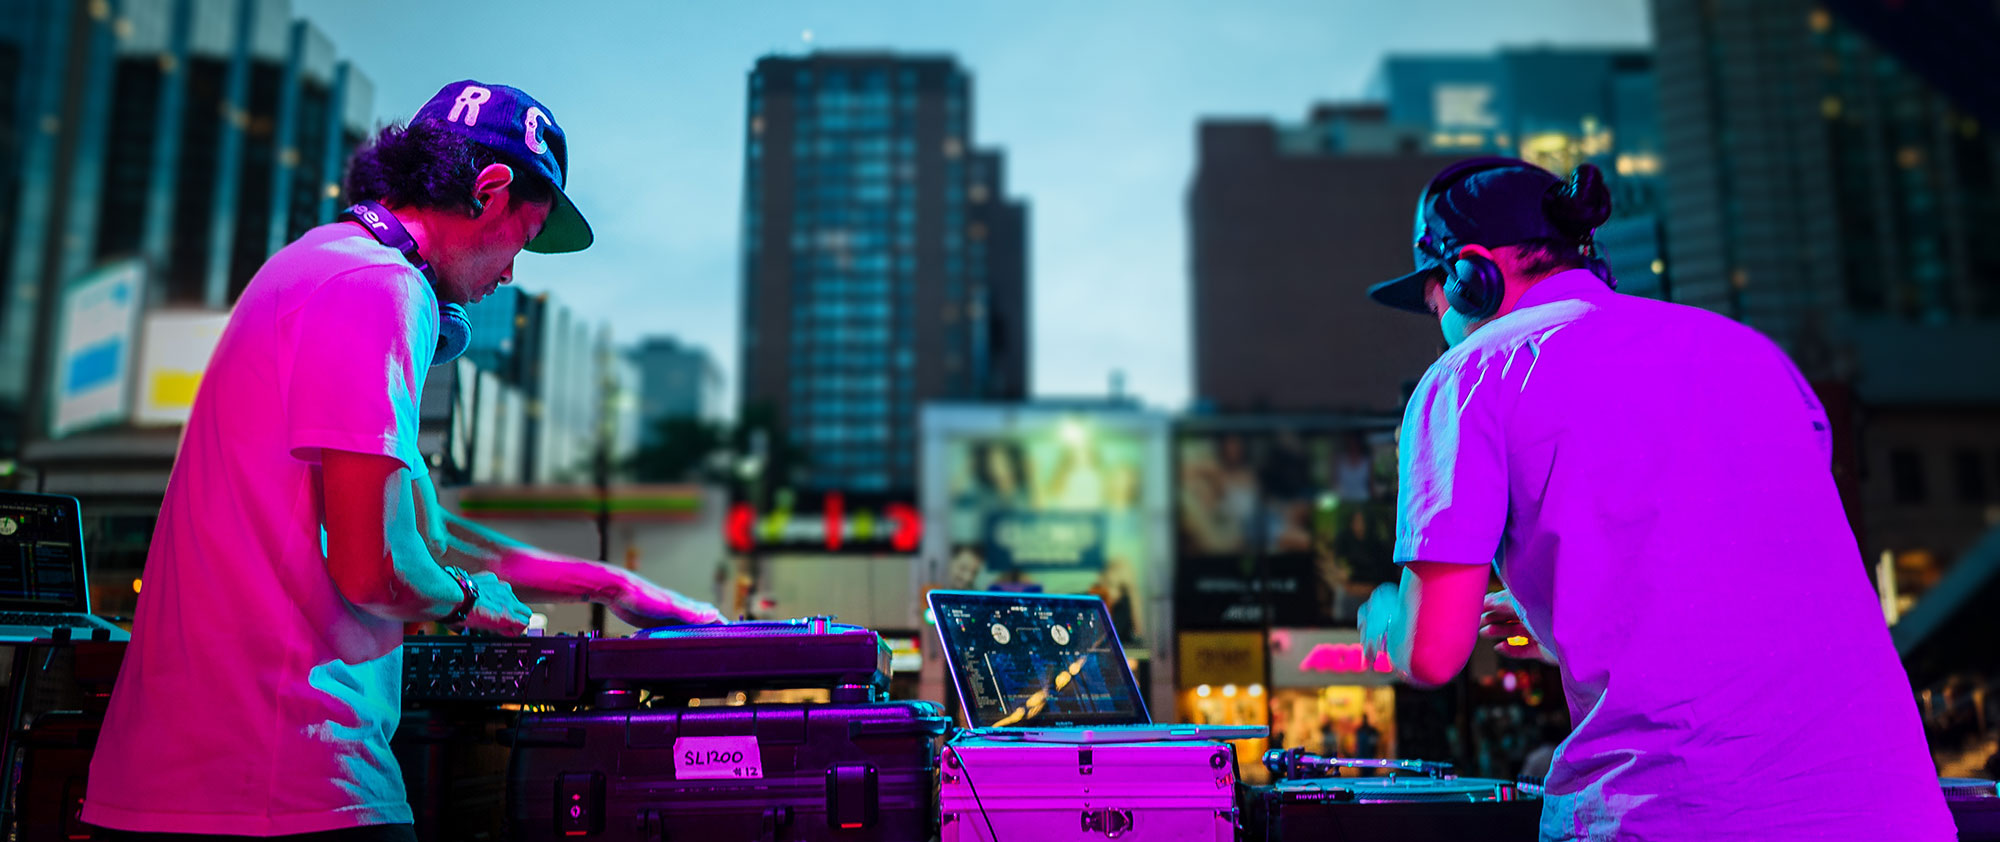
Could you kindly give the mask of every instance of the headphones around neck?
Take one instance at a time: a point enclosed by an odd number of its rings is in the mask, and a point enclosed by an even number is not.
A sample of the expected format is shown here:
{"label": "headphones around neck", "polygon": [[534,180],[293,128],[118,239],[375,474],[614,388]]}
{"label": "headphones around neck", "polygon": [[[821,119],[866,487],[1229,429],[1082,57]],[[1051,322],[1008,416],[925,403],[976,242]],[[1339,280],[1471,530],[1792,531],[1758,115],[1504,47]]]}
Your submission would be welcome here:
{"label": "headphones around neck", "polygon": [[[1418,238],[1417,245],[1440,262],[1444,274],[1443,291],[1452,310],[1474,322],[1494,317],[1504,300],[1505,292],[1504,273],[1495,261],[1479,254],[1452,254],[1450,248],[1427,231]],[[1434,199],[1452,187],[1479,173],[1502,169],[1531,166],[1520,160],[1501,157],[1482,157],[1465,160],[1446,168],[1429,182],[1420,196],[1418,211],[1420,221]],[[1585,233],[1577,243],[1586,257],[1586,266],[1615,290],[1616,284],[1607,265],[1598,257],[1592,233]],[[1565,182],[1559,181],[1552,191],[1559,189]]]}
{"label": "headphones around neck", "polygon": [[[435,270],[421,254],[413,237],[386,207],[374,201],[360,201],[345,209],[335,219],[358,222],[381,243],[395,249],[435,287],[438,281]],[[471,328],[464,306],[446,301],[439,306],[439,336],[431,364],[435,366],[450,362],[465,352],[469,345]]]}

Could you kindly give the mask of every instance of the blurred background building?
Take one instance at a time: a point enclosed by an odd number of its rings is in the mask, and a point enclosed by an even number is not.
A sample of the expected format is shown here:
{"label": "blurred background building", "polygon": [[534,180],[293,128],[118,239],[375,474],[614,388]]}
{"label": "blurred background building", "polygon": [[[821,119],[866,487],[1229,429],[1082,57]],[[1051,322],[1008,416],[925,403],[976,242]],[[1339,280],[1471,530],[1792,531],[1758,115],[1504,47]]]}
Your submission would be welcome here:
{"label": "blurred background building", "polygon": [[1434,328],[1418,318],[1388,312],[1364,298],[1367,286],[1410,271],[1410,208],[1429,177],[1455,158],[1423,151],[1422,131],[1389,125],[1381,104],[1319,106],[1302,124],[1282,125],[1263,120],[1205,120],[1199,128],[1196,173],[1188,198],[1193,376],[1196,406],[1215,412],[1401,411],[1403,383],[1419,378],[1442,344]]}
{"label": "blurred background building", "polygon": [[630,358],[638,367],[643,384],[639,410],[642,421],[642,442],[653,443],[660,422],[673,418],[718,420],[725,415],[722,375],[713,358],[705,349],[688,345],[673,336],[649,336],[631,349]]}
{"label": "blurred background building", "polygon": [[743,215],[742,417],[768,414],[781,436],[804,452],[806,464],[791,477],[807,488],[877,492],[915,489],[918,406],[937,399],[1019,400],[1027,395],[1026,208],[1006,197],[1002,154],[974,148],[971,76],[951,58],[818,52],[802,58],[765,57],[749,75]]}
{"label": "blurred background building", "polygon": [[[178,442],[200,380],[234,300],[270,253],[338,212],[346,160],[376,129],[372,85],[311,22],[296,19],[287,0],[0,0],[0,207],[0,482],[79,497],[83,507],[95,605],[102,614],[128,614]],[[599,478],[598,449],[616,466],[638,447],[639,367],[614,349],[606,328],[555,301],[508,286],[471,308],[474,344],[457,364],[431,369],[422,405],[422,447],[441,483],[589,484]]]}
{"label": "blurred background building", "polygon": [[58,361],[51,356],[65,285],[102,266],[134,259],[142,276],[134,288],[139,312],[169,307],[222,312],[268,253],[310,227],[332,219],[343,161],[366,135],[373,102],[369,79],[337,57],[329,40],[308,22],[294,20],[285,0],[164,0],[113,4],[104,0],[8,0],[0,16],[0,110],[11,129],[0,143],[0,341],[0,455],[12,455],[47,428],[43,393],[60,402],[70,382],[43,389]]}
{"label": "blurred background building", "polygon": [[1517,157],[1564,175],[1585,161],[1601,167],[1614,193],[1614,218],[1597,231],[1600,250],[1618,278],[1621,292],[1666,299],[1660,188],[1660,143],[1650,50],[1539,46],[1501,49],[1489,54],[1391,54],[1383,62],[1370,86],[1370,94],[1387,104],[1390,124],[1418,129],[1428,150],[1461,156],[1498,155]]}
{"label": "blurred background building", "polygon": [[1674,299],[1729,315],[1763,331],[1787,349],[1857,436],[1844,469],[1859,488],[1850,504],[1866,557],[1874,563],[1892,621],[2000,519],[2000,367],[1991,363],[2000,342],[2000,259],[1980,243],[2000,222],[2000,137],[1993,132],[1991,56],[1949,55],[1960,41],[1991,43],[2000,32],[2000,12],[1955,4],[1910,4],[1905,13],[1889,14],[1862,2],[1654,0],[1660,106]]}
{"label": "blurred background building", "polygon": [[1355,410],[1398,413],[1404,385],[1418,378],[1441,346],[1433,325],[1384,311],[1363,297],[1367,285],[1410,271],[1411,214],[1418,195],[1434,174],[1455,160],[1478,155],[1517,156],[1564,175],[1581,162],[1599,164],[1614,189],[1616,217],[1599,230],[1600,247],[1625,292],[1663,298],[1667,291],[1659,197],[1659,145],[1650,56],[1645,50],[1537,47],[1484,54],[1390,55],[1369,84],[1370,101],[1316,106],[1301,124],[1277,124],[1263,120],[1204,120],[1199,129],[1196,171],[1188,202],[1194,395],[1203,410],[1234,412]]}

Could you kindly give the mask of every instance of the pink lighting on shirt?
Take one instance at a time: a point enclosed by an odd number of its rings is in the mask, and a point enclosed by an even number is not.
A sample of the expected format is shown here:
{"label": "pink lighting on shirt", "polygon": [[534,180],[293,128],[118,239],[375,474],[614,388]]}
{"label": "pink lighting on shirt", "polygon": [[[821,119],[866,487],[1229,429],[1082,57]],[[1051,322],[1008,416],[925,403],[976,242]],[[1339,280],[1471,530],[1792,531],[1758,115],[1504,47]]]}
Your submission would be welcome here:
{"label": "pink lighting on shirt", "polygon": [[[1303,672],[1352,673],[1365,673],[1371,671],[1371,664],[1367,661],[1361,643],[1323,643],[1313,647],[1301,661],[1298,668]],[[1372,664],[1372,671],[1385,674],[1394,671],[1387,653],[1378,653]]]}

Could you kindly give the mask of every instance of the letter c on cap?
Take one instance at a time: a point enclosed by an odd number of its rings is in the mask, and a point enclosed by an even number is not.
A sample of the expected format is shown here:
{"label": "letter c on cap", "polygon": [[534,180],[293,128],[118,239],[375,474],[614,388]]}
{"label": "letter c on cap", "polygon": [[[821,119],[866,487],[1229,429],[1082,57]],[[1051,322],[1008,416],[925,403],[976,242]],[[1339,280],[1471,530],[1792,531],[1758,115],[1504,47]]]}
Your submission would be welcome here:
{"label": "letter c on cap", "polygon": [[541,128],[548,119],[547,115],[537,107],[530,107],[527,111],[525,117],[525,144],[533,154],[540,155],[545,153],[547,149],[541,138]]}
{"label": "letter c on cap", "polygon": [[464,124],[468,126],[476,125],[480,111],[480,106],[491,98],[491,90],[484,87],[469,85],[460,91],[447,117],[447,121],[458,122],[462,111],[466,112]]}

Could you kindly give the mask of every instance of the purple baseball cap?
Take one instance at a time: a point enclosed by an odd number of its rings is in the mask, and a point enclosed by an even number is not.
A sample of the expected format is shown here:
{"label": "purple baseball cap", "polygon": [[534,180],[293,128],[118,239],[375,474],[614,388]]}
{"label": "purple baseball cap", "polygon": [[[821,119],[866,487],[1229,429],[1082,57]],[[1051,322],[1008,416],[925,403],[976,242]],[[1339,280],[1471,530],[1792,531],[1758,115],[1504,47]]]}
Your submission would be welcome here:
{"label": "purple baseball cap", "polygon": [[583,250],[592,244],[595,234],[564,191],[567,166],[566,136],[547,108],[524,92],[512,87],[465,80],[446,85],[414,114],[412,121],[431,120],[500,155],[507,163],[534,173],[554,187],[555,200],[542,232],[526,245],[526,251],[541,253],[565,253]]}

